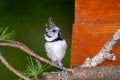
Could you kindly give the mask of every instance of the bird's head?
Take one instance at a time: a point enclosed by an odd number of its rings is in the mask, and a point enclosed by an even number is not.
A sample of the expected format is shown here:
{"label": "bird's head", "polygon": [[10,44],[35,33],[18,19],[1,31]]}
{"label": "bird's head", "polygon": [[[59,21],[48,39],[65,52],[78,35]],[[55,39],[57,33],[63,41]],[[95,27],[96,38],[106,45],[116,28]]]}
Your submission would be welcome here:
{"label": "bird's head", "polygon": [[60,37],[61,33],[61,30],[62,28],[57,27],[54,23],[52,19],[53,18],[49,18],[49,26],[46,25],[46,27],[45,32],[46,30],[45,36],[45,40],[48,41],[52,41]]}

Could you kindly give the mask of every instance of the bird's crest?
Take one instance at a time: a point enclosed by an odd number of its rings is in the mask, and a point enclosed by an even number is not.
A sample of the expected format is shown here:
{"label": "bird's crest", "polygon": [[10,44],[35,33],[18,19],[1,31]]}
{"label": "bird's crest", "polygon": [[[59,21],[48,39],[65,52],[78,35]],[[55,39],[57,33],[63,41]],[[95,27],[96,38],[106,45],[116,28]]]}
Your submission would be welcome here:
{"label": "bird's crest", "polygon": [[48,21],[49,23],[49,28],[56,27],[56,25],[54,23],[52,19],[52,17],[50,17]]}

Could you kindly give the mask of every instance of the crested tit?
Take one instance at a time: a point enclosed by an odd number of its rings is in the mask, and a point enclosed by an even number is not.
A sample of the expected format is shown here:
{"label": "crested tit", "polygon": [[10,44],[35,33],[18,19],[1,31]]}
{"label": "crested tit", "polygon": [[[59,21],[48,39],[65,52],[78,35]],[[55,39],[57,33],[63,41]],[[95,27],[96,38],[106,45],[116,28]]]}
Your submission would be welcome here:
{"label": "crested tit", "polygon": [[50,18],[49,21],[49,27],[46,27],[45,31],[46,30],[45,36],[44,34],[45,42],[45,47],[47,54],[47,55],[51,60],[55,66],[60,66],[62,69],[62,63],[61,62],[63,58],[65,55],[67,46],[66,41],[62,38],[61,37],[61,29],[55,25],[53,21],[52,22],[52,18]]}

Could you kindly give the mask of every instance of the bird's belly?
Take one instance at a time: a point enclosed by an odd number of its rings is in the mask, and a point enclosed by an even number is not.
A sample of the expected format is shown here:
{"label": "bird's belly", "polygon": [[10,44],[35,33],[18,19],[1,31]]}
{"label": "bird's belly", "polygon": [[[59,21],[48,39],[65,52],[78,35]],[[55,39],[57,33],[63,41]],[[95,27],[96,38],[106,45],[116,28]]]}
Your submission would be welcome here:
{"label": "bird's belly", "polygon": [[51,60],[52,59],[53,61],[57,60],[61,60],[64,56],[65,53],[64,52],[61,48],[55,47],[53,48],[51,48],[47,53],[47,54]]}
{"label": "bird's belly", "polygon": [[48,57],[53,61],[59,60],[60,61],[61,61],[65,54],[65,49],[63,47],[64,45],[57,43],[56,44],[54,43],[55,44],[49,43],[47,44],[46,45],[46,49]]}

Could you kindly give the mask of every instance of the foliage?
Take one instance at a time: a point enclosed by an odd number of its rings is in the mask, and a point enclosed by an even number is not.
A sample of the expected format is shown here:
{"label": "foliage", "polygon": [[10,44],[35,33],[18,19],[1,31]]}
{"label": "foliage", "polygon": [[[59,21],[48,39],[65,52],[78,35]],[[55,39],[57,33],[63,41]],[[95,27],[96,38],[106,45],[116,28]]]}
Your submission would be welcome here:
{"label": "foliage", "polygon": [[[47,69],[51,67],[52,66],[47,65],[49,64],[45,64],[42,66],[43,65],[39,66],[34,62],[34,61],[32,57],[30,55],[29,59],[27,56],[28,64],[26,66],[26,70],[22,72],[25,76],[29,77],[31,80],[35,80],[35,76],[40,76],[38,77],[42,76],[43,72],[47,70]],[[18,80],[20,80],[19,78]]]}
{"label": "foliage", "polygon": [[7,42],[13,39],[15,32],[16,31],[12,31],[8,33],[8,31],[9,27],[0,27],[0,40],[3,41],[7,41]]}
{"label": "foliage", "polygon": [[[38,77],[42,76],[43,72],[46,70],[51,67],[52,66],[50,66],[47,64],[39,66],[38,66],[37,62],[36,64],[34,60],[33,59],[31,55],[29,58],[27,56],[28,64],[26,66],[26,70],[21,72],[22,73],[26,76],[30,78],[31,80],[35,80],[36,78],[37,77]],[[8,32],[9,27],[0,27],[0,41],[4,42],[8,42],[12,40],[14,36],[15,32],[15,31]],[[22,79],[17,79],[20,80]]]}

